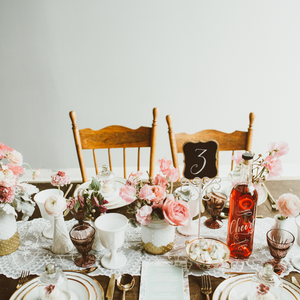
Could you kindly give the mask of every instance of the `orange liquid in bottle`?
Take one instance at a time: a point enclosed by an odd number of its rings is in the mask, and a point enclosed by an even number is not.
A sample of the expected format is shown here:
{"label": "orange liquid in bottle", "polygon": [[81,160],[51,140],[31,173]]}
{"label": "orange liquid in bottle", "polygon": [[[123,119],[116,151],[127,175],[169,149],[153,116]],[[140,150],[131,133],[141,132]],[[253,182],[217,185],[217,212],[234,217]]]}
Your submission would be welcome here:
{"label": "orange liquid in bottle", "polygon": [[227,244],[230,250],[230,255],[235,258],[246,258],[250,256],[252,252],[253,248],[254,231],[255,225],[257,203],[258,195],[256,189],[246,183],[238,183],[232,190],[230,197],[230,203],[228,225]]}

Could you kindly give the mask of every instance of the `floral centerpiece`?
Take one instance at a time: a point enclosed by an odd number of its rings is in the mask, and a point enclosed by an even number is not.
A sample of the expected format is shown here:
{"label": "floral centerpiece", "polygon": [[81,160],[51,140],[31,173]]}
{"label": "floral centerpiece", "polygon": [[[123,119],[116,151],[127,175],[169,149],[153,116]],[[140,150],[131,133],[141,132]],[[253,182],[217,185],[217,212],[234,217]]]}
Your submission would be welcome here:
{"label": "floral centerpiece", "polygon": [[[282,165],[280,157],[288,153],[289,149],[287,142],[271,142],[268,146],[268,153],[264,159],[262,155],[263,154],[259,154],[257,158],[254,159],[253,164],[253,178],[252,180],[258,190],[258,192],[262,182],[268,179],[272,179],[276,177],[281,175],[282,171]],[[235,172],[237,174],[239,169],[240,169],[242,157],[243,152],[236,152],[234,156],[232,156],[232,160],[236,163]]]}
{"label": "floral centerpiece", "polygon": [[[6,255],[15,251],[20,246],[20,241],[17,229],[16,220],[17,212],[23,212],[22,220],[26,221],[33,214],[35,207],[35,202],[31,200],[31,196],[39,191],[35,186],[21,181],[20,178],[24,173],[23,162],[23,158],[22,154],[2,143],[0,143],[0,225],[1,229],[0,234],[0,255]],[[39,174],[39,169],[33,171],[33,179],[37,178]]]}
{"label": "floral centerpiece", "polygon": [[[120,195],[129,205],[128,212],[135,215],[135,220],[131,220],[132,223],[138,223],[142,225],[149,225],[152,220],[166,220],[170,225],[177,226],[182,226],[187,225],[189,216],[189,208],[187,202],[178,198],[178,195],[173,196],[173,182],[176,182],[179,178],[179,170],[171,166],[171,161],[167,160],[165,158],[158,161],[160,165],[160,170],[161,174],[157,174],[153,181],[153,185],[150,185],[141,179],[142,172],[139,171],[131,173],[126,181],[125,186],[120,189]],[[171,190],[167,190],[168,186]]]}

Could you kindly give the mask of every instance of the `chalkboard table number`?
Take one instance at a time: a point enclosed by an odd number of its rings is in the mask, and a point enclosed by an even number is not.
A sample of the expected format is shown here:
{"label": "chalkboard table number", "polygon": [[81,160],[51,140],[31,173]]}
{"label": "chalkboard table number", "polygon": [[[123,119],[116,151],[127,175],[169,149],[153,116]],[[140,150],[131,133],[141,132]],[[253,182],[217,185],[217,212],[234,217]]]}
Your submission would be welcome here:
{"label": "chalkboard table number", "polygon": [[203,178],[205,177],[214,178],[218,173],[216,164],[217,158],[218,143],[214,140],[206,142],[200,142],[196,143],[190,142],[185,143],[183,147],[184,161],[184,170],[183,174],[186,179],[192,179],[196,177]]}

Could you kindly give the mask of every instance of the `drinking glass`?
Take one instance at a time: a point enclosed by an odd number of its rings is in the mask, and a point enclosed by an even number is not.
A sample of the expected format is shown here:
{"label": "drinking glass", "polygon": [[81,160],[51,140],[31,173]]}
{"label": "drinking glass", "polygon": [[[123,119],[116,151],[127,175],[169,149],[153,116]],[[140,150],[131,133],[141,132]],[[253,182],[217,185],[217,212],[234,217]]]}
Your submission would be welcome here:
{"label": "drinking glass", "polygon": [[127,260],[124,254],[116,252],[123,244],[125,239],[125,230],[128,223],[128,219],[124,215],[116,213],[110,213],[99,216],[95,221],[95,225],[98,231],[100,236],[100,240],[103,246],[111,252],[105,255],[101,258],[101,262],[102,266],[108,269],[117,269],[122,267],[126,264]]}
{"label": "drinking glass", "polygon": [[290,232],[286,230],[282,229],[271,229],[266,234],[268,246],[270,251],[270,253],[273,257],[273,260],[265,262],[265,264],[270,264],[274,267],[274,272],[280,275],[283,272],[287,271],[287,267],[285,263],[281,262],[281,259],[285,257],[292,246],[294,242],[295,238],[293,234]]}
{"label": "drinking glass", "polygon": [[217,192],[213,192],[209,193],[205,196],[202,198],[206,201],[207,205],[206,207],[208,212],[211,216],[211,218],[207,219],[204,223],[204,225],[211,229],[217,229],[223,226],[223,222],[219,219],[220,214],[224,207],[227,199],[227,197],[225,194]]}
{"label": "drinking glass", "polygon": [[47,198],[54,195],[59,195],[59,192],[63,197],[63,192],[58,190],[59,189],[47,189],[37,193],[34,197],[34,200],[37,204],[39,208],[42,217],[50,222],[50,226],[46,227],[43,231],[43,236],[50,239],[53,239],[54,227],[54,217],[49,215],[46,211],[44,207],[44,204]]}
{"label": "drinking glass", "polygon": [[79,224],[75,226],[71,229],[69,234],[72,241],[77,250],[82,255],[75,259],[75,263],[77,266],[86,268],[94,264],[96,260],[96,258],[93,254],[89,254],[87,253],[91,250],[95,235],[95,228],[90,225],[91,224],[86,223],[82,225]]}

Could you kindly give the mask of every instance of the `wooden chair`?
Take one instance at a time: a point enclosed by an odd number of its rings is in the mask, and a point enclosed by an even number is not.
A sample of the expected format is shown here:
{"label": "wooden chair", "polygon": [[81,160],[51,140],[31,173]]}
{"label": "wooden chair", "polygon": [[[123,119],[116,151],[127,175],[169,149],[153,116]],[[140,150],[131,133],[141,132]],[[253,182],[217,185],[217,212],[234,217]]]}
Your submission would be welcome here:
{"label": "wooden chair", "polygon": [[137,159],[137,170],[140,170],[140,148],[145,147],[150,147],[150,156],[149,173],[150,179],[154,177],[155,157],[157,133],[157,128],[158,108],[153,108],[153,120],[152,127],[140,127],[137,129],[132,129],[122,126],[112,125],[96,131],[89,128],[79,130],[76,123],[76,114],[73,110],[69,114],[71,119],[76,148],[79,162],[82,176],[84,182],[88,181],[86,170],[83,154],[83,150],[88,149],[92,150],[93,154],[96,174],[98,174],[98,167],[96,157],[95,149],[108,149],[109,167],[112,172],[112,166],[111,153],[110,149],[115,148],[123,148],[123,158],[124,178],[127,178],[126,173],[126,148],[138,148]]}
{"label": "wooden chair", "polygon": [[[253,133],[253,124],[255,117],[254,113],[252,111],[249,115],[249,124],[248,131],[236,131],[232,133],[227,133],[215,130],[203,130],[198,132],[194,134],[180,133],[174,134],[172,127],[172,116],[167,114],[166,119],[168,126],[168,131],[170,144],[173,163],[174,167],[179,168],[178,157],[178,153],[183,153],[183,145],[187,142],[206,142],[212,140],[217,141],[219,145],[218,151],[232,151],[233,155],[235,150],[244,150],[249,151],[251,150]],[[219,153],[217,153],[217,169],[219,169]],[[233,161],[231,161],[231,171],[233,168]]]}

